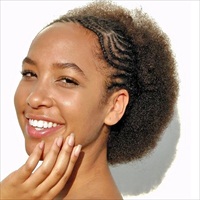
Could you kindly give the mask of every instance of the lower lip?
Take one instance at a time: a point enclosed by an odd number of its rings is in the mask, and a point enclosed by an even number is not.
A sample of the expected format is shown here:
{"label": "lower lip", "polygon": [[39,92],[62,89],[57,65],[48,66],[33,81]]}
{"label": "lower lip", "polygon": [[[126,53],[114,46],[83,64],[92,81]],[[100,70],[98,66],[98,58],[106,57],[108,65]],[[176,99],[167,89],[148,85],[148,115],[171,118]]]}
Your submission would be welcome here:
{"label": "lower lip", "polygon": [[50,135],[55,133],[57,131],[63,127],[62,125],[59,125],[55,127],[49,128],[45,128],[41,130],[37,130],[32,126],[28,124],[27,123],[26,130],[27,134],[32,137],[35,138],[42,138]]}

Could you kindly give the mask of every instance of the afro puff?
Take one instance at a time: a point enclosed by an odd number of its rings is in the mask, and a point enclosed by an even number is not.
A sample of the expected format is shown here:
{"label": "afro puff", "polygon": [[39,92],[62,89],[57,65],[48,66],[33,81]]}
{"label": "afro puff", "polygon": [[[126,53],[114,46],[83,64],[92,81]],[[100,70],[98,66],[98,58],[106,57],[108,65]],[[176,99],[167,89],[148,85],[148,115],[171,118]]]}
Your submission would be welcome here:
{"label": "afro puff", "polygon": [[128,10],[109,1],[94,1],[85,6],[71,10],[67,13],[52,22],[51,24],[58,22],[72,22],[77,23],[96,34],[101,48],[102,59],[107,63],[107,67],[112,69],[109,78],[107,86],[107,92],[119,89],[126,89],[129,93],[130,98],[128,106],[124,115],[120,121],[111,127],[107,145],[108,148],[107,157],[109,164],[125,163],[143,157],[155,147],[163,131],[167,126],[173,115],[178,93],[178,82],[175,59],[172,51],[168,37],[161,29],[155,21],[140,9]]}

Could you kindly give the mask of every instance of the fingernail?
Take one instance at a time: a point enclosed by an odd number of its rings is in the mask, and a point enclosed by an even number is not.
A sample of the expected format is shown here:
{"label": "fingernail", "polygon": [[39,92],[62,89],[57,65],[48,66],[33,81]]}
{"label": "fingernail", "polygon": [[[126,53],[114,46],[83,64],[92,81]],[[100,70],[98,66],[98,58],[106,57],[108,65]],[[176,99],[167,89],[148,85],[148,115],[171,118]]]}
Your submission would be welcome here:
{"label": "fingernail", "polygon": [[83,145],[79,145],[75,147],[75,150],[74,155],[78,157],[80,153],[82,146]]}
{"label": "fingernail", "polygon": [[72,132],[69,137],[68,144],[68,145],[73,146],[74,144],[74,134]]}
{"label": "fingernail", "polygon": [[61,147],[63,139],[61,136],[59,138],[58,136],[56,143],[58,147]]}
{"label": "fingernail", "polygon": [[39,144],[39,148],[42,149],[43,149],[44,145],[44,141],[41,141]]}

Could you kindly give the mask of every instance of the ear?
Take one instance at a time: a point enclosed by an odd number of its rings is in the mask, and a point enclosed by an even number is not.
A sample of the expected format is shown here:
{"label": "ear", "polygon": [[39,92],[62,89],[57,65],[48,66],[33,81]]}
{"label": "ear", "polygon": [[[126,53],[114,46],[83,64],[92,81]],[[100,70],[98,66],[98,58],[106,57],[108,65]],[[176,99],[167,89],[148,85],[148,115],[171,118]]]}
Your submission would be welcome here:
{"label": "ear", "polygon": [[104,123],[110,126],[115,124],[121,119],[125,112],[127,105],[129,101],[129,95],[127,91],[128,90],[122,89],[121,90],[114,92],[109,99],[109,101],[108,106],[109,104],[108,112],[105,118]]}

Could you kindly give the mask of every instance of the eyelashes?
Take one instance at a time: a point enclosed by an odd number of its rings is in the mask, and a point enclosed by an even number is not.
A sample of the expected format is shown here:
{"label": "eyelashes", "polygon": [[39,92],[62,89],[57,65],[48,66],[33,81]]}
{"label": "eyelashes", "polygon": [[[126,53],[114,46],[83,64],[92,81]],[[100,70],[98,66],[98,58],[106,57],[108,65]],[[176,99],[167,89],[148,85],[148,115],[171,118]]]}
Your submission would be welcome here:
{"label": "eyelashes", "polygon": [[75,79],[67,77],[63,77],[61,78],[56,82],[60,82],[67,85],[67,84],[71,84],[76,86],[80,85],[79,84]]}
{"label": "eyelashes", "polygon": [[27,77],[28,78],[33,77],[37,77],[37,74],[30,70],[25,70],[21,71],[22,78],[23,77]]}
{"label": "eyelashes", "polygon": [[[60,76],[62,77],[57,78],[55,82],[60,85],[66,87],[74,87],[79,85],[79,82],[75,79],[71,77],[64,76]],[[34,78],[38,78],[37,74],[34,72],[30,70],[25,70],[21,71],[22,78],[26,80],[32,80]]]}

